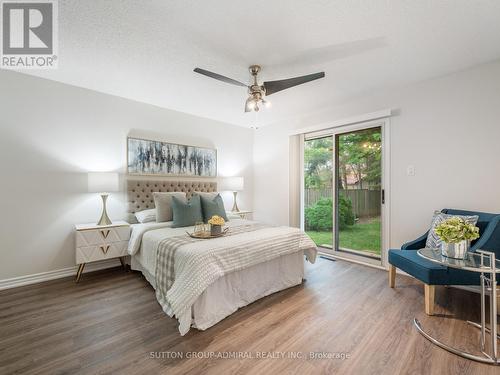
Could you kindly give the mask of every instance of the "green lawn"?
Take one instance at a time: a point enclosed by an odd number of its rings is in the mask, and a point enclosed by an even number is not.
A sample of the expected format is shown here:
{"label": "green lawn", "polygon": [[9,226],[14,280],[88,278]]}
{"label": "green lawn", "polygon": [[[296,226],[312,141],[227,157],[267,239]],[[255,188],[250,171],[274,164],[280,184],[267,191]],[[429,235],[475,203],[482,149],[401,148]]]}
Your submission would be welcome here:
{"label": "green lawn", "polygon": [[[340,248],[345,249],[351,249],[361,251],[367,251],[375,254],[380,255],[381,243],[381,228],[380,219],[373,219],[370,221],[356,224],[340,231]],[[332,232],[325,232],[307,231],[307,233],[314,241],[318,245],[326,244],[332,246]]]}

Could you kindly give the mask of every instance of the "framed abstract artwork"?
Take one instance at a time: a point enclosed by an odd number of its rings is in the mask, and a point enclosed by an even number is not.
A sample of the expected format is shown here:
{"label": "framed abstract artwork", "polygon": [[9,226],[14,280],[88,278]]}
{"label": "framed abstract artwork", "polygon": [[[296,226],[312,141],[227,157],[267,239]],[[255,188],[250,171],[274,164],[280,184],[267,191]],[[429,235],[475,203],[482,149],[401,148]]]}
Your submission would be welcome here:
{"label": "framed abstract artwork", "polygon": [[135,175],[181,176],[192,177],[217,177],[217,150],[213,149],[184,145],[170,143],[159,141],[127,137],[127,157],[128,173]]}

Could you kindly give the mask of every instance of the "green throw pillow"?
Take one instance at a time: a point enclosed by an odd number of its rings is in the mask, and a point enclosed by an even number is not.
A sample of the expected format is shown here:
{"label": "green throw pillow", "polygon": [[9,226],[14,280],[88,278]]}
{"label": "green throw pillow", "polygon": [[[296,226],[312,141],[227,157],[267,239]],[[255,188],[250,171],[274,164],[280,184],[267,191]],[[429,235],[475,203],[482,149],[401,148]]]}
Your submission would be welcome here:
{"label": "green throw pillow", "polygon": [[195,225],[195,223],[203,221],[202,211],[201,207],[200,196],[195,195],[187,202],[183,201],[175,196],[172,196],[172,203],[173,221],[172,228],[191,226]]}
{"label": "green throw pillow", "polygon": [[225,209],[223,200],[219,193],[214,197],[200,195],[204,222],[206,223],[209,219],[215,215],[222,217],[226,222],[229,221],[227,217]]}

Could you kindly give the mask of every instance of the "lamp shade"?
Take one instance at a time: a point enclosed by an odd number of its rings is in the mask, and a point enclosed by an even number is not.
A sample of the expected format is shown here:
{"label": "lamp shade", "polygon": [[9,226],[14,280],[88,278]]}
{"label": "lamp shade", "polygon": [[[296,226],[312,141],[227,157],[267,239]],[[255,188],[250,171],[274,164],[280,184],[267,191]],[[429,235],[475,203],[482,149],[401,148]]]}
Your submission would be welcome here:
{"label": "lamp shade", "polygon": [[89,172],[88,175],[88,191],[95,193],[104,193],[118,191],[119,189],[119,178],[118,173],[104,172]]}
{"label": "lamp shade", "polygon": [[224,177],[221,182],[220,190],[223,191],[242,191],[244,188],[244,178],[242,177]]}

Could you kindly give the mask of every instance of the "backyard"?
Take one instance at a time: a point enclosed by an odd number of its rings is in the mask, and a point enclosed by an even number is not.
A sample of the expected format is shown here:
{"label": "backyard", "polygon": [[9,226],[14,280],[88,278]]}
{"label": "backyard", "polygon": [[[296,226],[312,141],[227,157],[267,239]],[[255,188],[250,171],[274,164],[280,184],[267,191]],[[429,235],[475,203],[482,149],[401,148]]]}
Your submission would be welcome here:
{"label": "backyard", "polygon": [[[363,251],[368,252],[380,256],[380,252],[381,246],[380,242],[381,234],[381,226],[379,217],[360,222],[341,230],[339,234],[340,238],[340,249]],[[332,231],[307,231],[307,233],[318,246],[324,245],[331,248],[332,246],[333,235]]]}
{"label": "backyard", "polygon": [[[329,248],[336,248],[354,253],[380,258],[381,250],[381,208],[382,204],[381,127],[374,127],[367,129],[306,140],[304,146],[304,226],[306,231],[318,246]],[[334,227],[338,232],[339,239],[338,244],[333,242]]]}

